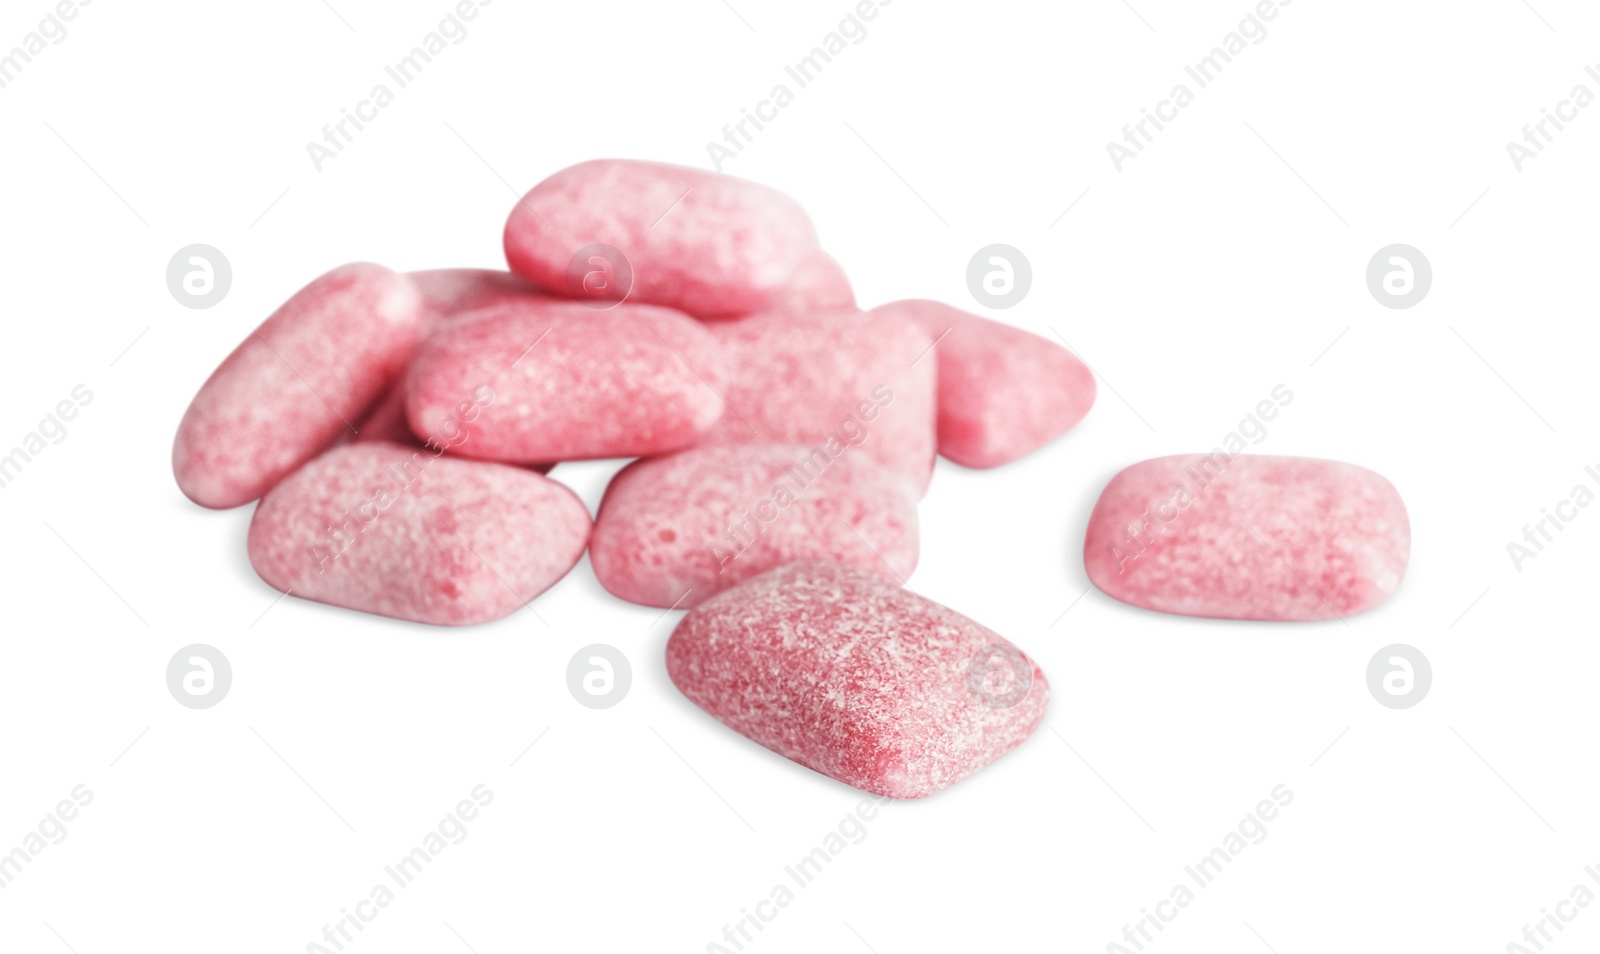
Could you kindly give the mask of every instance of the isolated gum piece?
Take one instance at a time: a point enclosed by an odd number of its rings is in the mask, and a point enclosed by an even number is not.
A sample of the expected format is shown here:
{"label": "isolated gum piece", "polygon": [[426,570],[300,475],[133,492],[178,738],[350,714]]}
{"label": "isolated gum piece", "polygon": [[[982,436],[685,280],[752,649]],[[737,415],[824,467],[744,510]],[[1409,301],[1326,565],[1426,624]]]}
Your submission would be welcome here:
{"label": "isolated gum piece", "polygon": [[470,268],[449,268],[406,273],[416,286],[422,298],[422,323],[425,336],[459,315],[486,308],[548,296],[532,284],[507,271]]}
{"label": "isolated gum piece", "polygon": [[903,482],[871,458],[848,454],[834,460],[800,444],[702,447],[631,464],[614,478],[601,505],[590,550],[591,562],[602,586],[622,599],[651,606],[689,608],[753,576],[795,560],[827,558],[887,576],[891,582],[902,581],[913,572],[919,555],[916,509]]}
{"label": "isolated gum piece", "polygon": [[724,378],[721,352],[704,325],[676,311],[649,306],[624,304],[600,311],[580,302],[541,299],[482,310],[461,316],[423,342],[407,377],[407,418],[415,434],[441,433],[480,392],[490,394],[471,423],[469,439],[450,445],[451,454],[510,462],[537,462],[660,454],[695,444],[718,422],[724,407],[717,385]]}
{"label": "isolated gum piece", "polygon": [[1077,424],[1090,410],[1097,394],[1093,373],[1073,354],[1058,343],[1013,326],[973,315],[935,301],[909,300],[884,305],[869,313],[872,320],[893,314],[917,321],[938,342],[938,452],[951,461],[971,468],[989,468],[1009,463],[1047,444]]}
{"label": "isolated gum piece", "polygon": [[173,446],[173,467],[180,489],[196,503],[213,508],[231,508],[254,500],[349,429],[353,423],[398,376],[415,349],[419,331],[420,296],[410,280],[378,265],[359,263],[341,267],[319,278],[295,295],[230,354],[198,392],[181,423]]}
{"label": "isolated gum piece", "polygon": [[819,249],[800,267],[769,307],[771,311],[807,311],[831,309],[853,309],[856,305],[855,294],[847,276],[837,261]]}
{"label": "isolated gum piece", "polygon": [[569,489],[537,473],[511,466],[434,456],[426,450],[385,443],[357,443],[334,449],[290,476],[260,502],[249,530],[248,550],[251,563],[265,582],[297,597],[410,621],[442,625],[481,623],[507,616],[560,580],[580,560],[592,525],[586,509]]}
{"label": "isolated gum piece", "polygon": [[771,314],[707,326],[724,348],[731,378],[723,392],[728,408],[707,443],[797,443],[820,448],[835,458],[847,453],[870,456],[907,479],[918,499],[927,491],[935,458],[935,400],[937,360],[929,350],[933,339],[915,322],[892,314],[873,321],[853,310]]}
{"label": "isolated gum piece", "polygon": [[1411,548],[1407,511],[1396,489],[1379,474],[1352,464],[1307,458],[1234,456],[1219,449],[1210,454],[1170,456],[1141,462],[1118,473],[1103,491],[1089,521],[1084,553],[1089,579],[1101,590],[1121,602],[1162,612],[1227,619],[1305,621],[1346,617],[1378,606],[1393,594],[1404,576]]}
{"label": "isolated gum piece", "polygon": [[[819,250],[813,224],[797,203],[772,188],[724,175],[678,166],[631,160],[610,159],[585,162],[560,171],[535,186],[512,210],[503,237],[510,270],[555,293],[575,298],[597,296],[670,306],[703,318],[730,318],[765,310],[781,297],[792,278]],[[585,289],[583,278],[593,270],[578,252],[600,244],[621,252],[632,272],[631,283],[607,270],[606,290]]]}
{"label": "isolated gum piece", "polygon": [[915,799],[937,792],[982,768],[1022,742],[1040,724],[1050,692],[1043,673],[1012,644],[974,621],[863,570],[832,563],[804,562],[781,567],[720,594],[684,616],[668,641],[665,664],[672,682],[694,703],[739,733],[817,772],[878,795]]}

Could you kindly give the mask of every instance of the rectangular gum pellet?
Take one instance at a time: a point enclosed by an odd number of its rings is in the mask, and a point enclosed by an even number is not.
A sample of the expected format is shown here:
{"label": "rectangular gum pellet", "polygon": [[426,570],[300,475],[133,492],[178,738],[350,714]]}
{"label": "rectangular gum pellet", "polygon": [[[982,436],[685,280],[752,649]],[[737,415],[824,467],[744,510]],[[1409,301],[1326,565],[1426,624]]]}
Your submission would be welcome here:
{"label": "rectangular gum pellet", "polygon": [[707,446],[633,463],[614,478],[602,503],[590,549],[592,567],[605,589],[626,600],[659,607],[692,608],[717,593],[772,568],[801,559],[832,559],[900,580],[912,574],[919,554],[916,506],[901,480],[859,449],[841,448],[836,456],[821,445],[764,444]]}
{"label": "rectangular gum pellet", "polygon": [[344,445],[321,456],[286,479],[263,498],[250,525],[248,547],[251,563],[266,583],[301,598],[417,622],[439,625],[468,625],[505,617],[561,579],[581,558],[592,526],[586,508],[568,488],[530,470],[506,465],[445,457],[427,449],[376,441]]}
{"label": "rectangular gum pellet", "polygon": [[977,623],[874,574],[835,562],[796,562],[758,576],[701,604],[682,619],[667,642],[667,671],[674,684],[696,705],[748,738],[808,768],[868,792],[900,799],[931,795],[972,774],[1023,742],[1042,720],[1050,692],[1043,672],[1014,645]]}
{"label": "rectangular gum pellet", "polygon": [[[573,298],[595,297],[663,305],[706,319],[736,318],[771,309],[795,296],[816,298],[817,269],[825,269],[813,224],[798,203],[772,188],[730,176],[668,164],[609,158],[576,164],[541,181],[519,202],[507,220],[503,239],[511,270],[555,294]],[[605,259],[608,278],[601,291],[582,282],[594,257]],[[838,276],[824,276],[821,300],[838,300],[849,292]]]}
{"label": "rectangular gum pellet", "polygon": [[662,454],[702,441],[725,411],[717,386],[723,378],[721,353],[706,326],[682,313],[657,306],[626,304],[598,310],[583,302],[531,297],[458,316],[423,342],[405,380],[407,419],[414,434],[435,435],[464,397],[484,388],[494,396],[473,422],[473,439],[452,449],[457,455],[508,462],[529,463]]}
{"label": "rectangular gum pellet", "polygon": [[337,268],[303,288],[240,344],[205,382],[186,412],[174,441],[172,461],[179,488],[196,503],[218,509],[234,507],[256,499],[351,428],[351,423],[396,379],[412,355],[419,333],[421,303],[412,281],[376,264],[358,263]]}
{"label": "rectangular gum pellet", "polygon": [[1093,584],[1111,597],[1138,607],[1183,615],[1244,620],[1305,621],[1340,618],[1369,610],[1392,596],[1404,576],[1411,548],[1407,512],[1395,487],[1377,473],[1349,463],[1304,458],[1231,455],[1219,449],[1212,453],[1171,456],[1144,461],[1117,473],[1102,493],[1089,521],[1084,550],[1086,569]]}

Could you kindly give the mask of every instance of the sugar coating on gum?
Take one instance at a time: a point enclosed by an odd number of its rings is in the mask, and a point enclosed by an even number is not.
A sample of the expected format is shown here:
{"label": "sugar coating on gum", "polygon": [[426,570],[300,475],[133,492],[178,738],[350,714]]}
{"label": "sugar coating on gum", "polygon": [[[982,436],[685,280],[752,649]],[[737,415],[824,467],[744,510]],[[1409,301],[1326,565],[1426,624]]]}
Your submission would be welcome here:
{"label": "sugar coating on gum", "polygon": [[213,508],[229,508],[254,500],[341,435],[397,376],[414,350],[418,335],[420,300],[411,281],[378,265],[358,263],[335,269],[298,292],[229,355],[200,389],[181,422],[173,446],[173,467],[180,489],[196,503]]}
{"label": "sugar coating on gum", "polygon": [[1249,620],[1308,621],[1346,617],[1380,605],[1398,589],[1409,560],[1410,532],[1407,511],[1396,489],[1384,477],[1354,464],[1306,458],[1230,455],[1220,449],[1210,454],[1177,455],[1140,462],[1118,473],[1102,492],[1089,521],[1083,553],[1090,581],[1109,596],[1139,607],[1182,615]]}
{"label": "sugar coating on gum", "polygon": [[1083,362],[1058,343],[1016,327],[967,313],[935,301],[909,300],[881,306],[870,313],[871,319],[896,314],[915,320],[939,342],[935,350],[938,364],[938,448],[940,455],[966,467],[989,468],[1009,463],[1047,444],[1076,425],[1092,408],[1097,390],[1093,374]]}
{"label": "sugar coating on gum", "polygon": [[629,303],[598,311],[583,303],[545,299],[504,305],[460,316],[427,340],[419,349],[406,380],[408,422],[415,433],[435,433],[463,401],[485,386],[496,396],[475,421],[472,439],[452,448],[455,455],[527,463],[658,454],[698,443],[720,418],[725,407],[717,389],[724,376],[722,354],[704,326],[677,311]]}
{"label": "sugar coating on gum", "polygon": [[249,529],[248,548],[251,563],[266,583],[298,597],[415,622],[445,625],[482,623],[508,615],[561,579],[580,559],[592,525],[585,507],[568,488],[529,470],[505,465],[440,457],[416,448],[377,442],[346,445],[319,457],[281,483],[260,502]]}
{"label": "sugar coating on gum", "polygon": [[567,271],[575,254],[589,245],[606,244],[622,252],[630,264],[634,280],[626,300],[670,306],[705,319],[735,317],[764,310],[776,302],[794,275],[819,251],[814,226],[796,201],[769,187],[725,175],[661,163],[612,159],[585,162],[560,171],[535,186],[512,211],[503,234],[510,270],[555,293],[570,296]]}
{"label": "sugar coating on gum", "polygon": [[[976,622],[862,570],[833,563],[803,562],[781,567],[724,592],[685,615],[669,638],[665,660],[671,681],[695,704],[744,736],[818,772],[874,794],[913,799],[937,792],[991,763],[1022,742],[1041,722],[1050,690],[1042,672],[1009,642]],[[1027,692],[1007,708],[986,706],[968,682],[972,662],[997,650],[1006,650],[1032,670]]]}
{"label": "sugar coating on gum", "polygon": [[707,327],[725,350],[730,379],[722,392],[729,409],[705,440],[705,444],[794,443],[812,445],[828,443],[864,452],[907,479],[920,499],[931,481],[936,449],[935,418],[937,359],[928,351],[933,339],[915,322],[892,314],[873,320],[854,310],[768,314]]}
{"label": "sugar coating on gum", "polygon": [[617,597],[650,606],[691,608],[727,588],[780,565],[804,559],[827,559],[849,564],[899,581],[911,576],[918,558],[918,530],[915,504],[902,481],[860,450],[848,450],[836,458],[800,444],[706,446],[631,464],[613,479],[601,505],[590,547],[591,564],[602,585]]}

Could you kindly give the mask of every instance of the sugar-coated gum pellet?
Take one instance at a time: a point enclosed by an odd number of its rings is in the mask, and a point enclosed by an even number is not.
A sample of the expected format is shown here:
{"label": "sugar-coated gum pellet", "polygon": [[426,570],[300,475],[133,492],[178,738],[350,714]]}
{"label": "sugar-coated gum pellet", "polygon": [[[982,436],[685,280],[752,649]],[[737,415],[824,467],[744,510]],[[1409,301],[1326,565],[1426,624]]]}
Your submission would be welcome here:
{"label": "sugar-coated gum pellet", "polygon": [[1090,580],[1106,594],[1131,605],[1174,614],[1228,619],[1298,621],[1341,618],[1372,609],[1394,593],[1404,576],[1410,553],[1409,519],[1394,485],[1376,473],[1349,463],[1304,458],[1238,455],[1218,449],[1211,454],[1178,455],[1143,461],[1118,473],[1101,494],[1089,522],[1083,555]]}
{"label": "sugar-coated gum pellet", "polygon": [[569,266],[579,251],[594,245],[608,245],[624,255],[633,275],[625,300],[670,306],[702,318],[731,318],[766,310],[781,299],[795,275],[819,252],[814,227],[800,205],[774,189],[730,176],[661,163],[610,159],[585,162],[562,170],[535,186],[513,210],[505,227],[504,244],[511,270],[556,294],[582,298],[583,292],[570,287]]}
{"label": "sugar-coated gum pellet", "polygon": [[[1050,691],[1043,673],[1012,644],[980,624],[866,571],[834,563],[799,562],[773,570],[718,595],[685,615],[668,640],[665,663],[672,682],[696,705],[744,736],[802,765],[867,792],[900,798],[917,798],[937,792],[994,761],[1026,739],[1042,720]],[[980,679],[994,664],[991,656],[1017,668],[1009,684],[992,686]]]}
{"label": "sugar-coated gum pellet", "polygon": [[419,334],[420,296],[411,281],[378,265],[359,263],[341,267],[308,284],[246,338],[201,387],[181,422],[173,447],[173,469],[181,490],[196,503],[213,508],[232,508],[258,498],[289,473],[344,434],[396,377],[412,354]]}
{"label": "sugar-coated gum pellet", "polygon": [[918,532],[915,506],[903,482],[860,449],[843,449],[836,457],[820,446],[773,444],[709,446],[633,463],[614,478],[601,505],[590,549],[591,563],[604,588],[623,599],[651,606],[689,608],[744,580],[781,565],[803,559],[825,559],[847,563],[898,581],[910,576],[918,559]]}
{"label": "sugar-coated gum pellet", "polygon": [[423,449],[373,441],[342,446],[309,463],[272,490],[259,504],[249,530],[248,549],[251,562],[266,583],[301,598],[416,622],[444,625],[481,623],[507,616],[560,580],[581,558],[592,524],[582,502],[564,486],[524,468],[438,456]]}
{"label": "sugar-coated gum pellet", "polygon": [[424,342],[406,378],[407,417],[414,433],[435,434],[481,391],[489,396],[479,401],[470,439],[451,447],[452,454],[510,462],[540,462],[660,454],[695,444],[717,423],[725,408],[717,386],[724,378],[722,354],[704,325],[679,312],[653,306],[622,304],[601,311],[580,302],[540,299],[489,308],[458,317]]}
{"label": "sugar-coated gum pellet", "polygon": [[938,448],[940,455],[969,468],[989,468],[1009,463],[1047,444],[1077,424],[1090,411],[1096,396],[1096,382],[1088,367],[1061,344],[1016,327],[970,314],[935,301],[909,300],[882,306],[869,313],[873,319],[892,314],[917,320],[938,342]]}
{"label": "sugar-coated gum pellet", "polygon": [[705,443],[793,443],[856,447],[908,480],[918,499],[927,491],[935,458],[935,398],[937,359],[928,351],[933,339],[913,320],[890,314],[874,319],[851,310],[777,313],[707,326],[725,350],[731,378],[723,392],[729,408]]}

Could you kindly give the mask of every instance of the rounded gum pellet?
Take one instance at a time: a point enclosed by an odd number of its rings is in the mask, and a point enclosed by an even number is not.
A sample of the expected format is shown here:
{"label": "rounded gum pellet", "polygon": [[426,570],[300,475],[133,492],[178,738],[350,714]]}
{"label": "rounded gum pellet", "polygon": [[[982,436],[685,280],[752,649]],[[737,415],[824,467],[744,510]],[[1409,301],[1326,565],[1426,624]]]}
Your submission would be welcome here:
{"label": "rounded gum pellet", "polygon": [[1090,517],[1083,550],[1089,579],[1104,593],[1124,603],[1161,612],[1212,618],[1276,621],[1313,621],[1347,617],[1380,605],[1396,591],[1405,573],[1410,553],[1409,518],[1396,488],[1378,473],[1352,464],[1316,459],[1235,454],[1219,448],[1208,454],[1178,455],[1143,461],[1119,472],[1105,487]]}
{"label": "rounded gum pellet", "polygon": [[662,454],[696,444],[719,420],[725,408],[717,388],[724,377],[722,355],[706,327],[682,313],[652,306],[623,304],[601,311],[579,302],[538,299],[481,310],[460,316],[422,343],[405,382],[408,420],[414,433],[451,435],[462,402],[482,393],[476,418],[468,423],[469,438],[451,441],[449,451],[454,455],[521,463]]}
{"label": "rounded gum pellet", "polygon": [[573,287],[570,268],[579,252],[603,245],[620,252],[632,277],[625,287],[607,286],[607,297],[672,307],[702,318],[732,318],[768,309],[784,295],[793,276],[819,252],[814,225],[796,202],[774,189],[730,176],[667,164],[619,159],[587,161],[560,171],[536,185],[514,208],[505,226],[504,245],[511,271],[560,296],[589,297],[582,287]]}
{"label": "rounded gum pellet", "polygon": [[297,293],[231,353],[198,391],[181,422],[173,445],[173,469],[180,489],[198,505],[219,509],[235,507],[256,499],[351,428],[356,420],[398,375],[414,351],[419,332],[420,299],[410,280],[378,265],[359,263],[336,268]]}
{"label": "rounded gum pellet", "polygon": [[1070,430],[1089,412],[1096,398],[1096,382],[1089,368],[1061,344],[1030,332],[929,300],[908,300],[881,306],[870,313],[871,319],[896,314],[916,321],[939,342],[935,349],[938,366],[938,451],[941,456],[969,468],[989,468],[1006,464],[1036,450]]}
{"label": "rounded gum pellet", "polygon": [[876,795],[917,799],[935,793],[985,767],[1024,741],[1041,722],[1051,693],[1043,672],[1013,644],[976,622],[866,571],[834,563],[798,562],[776,569],[721,593],[688,613],[674,629],[666,647],[666,669],[675,686],[697,706],[744,736],[812,770]]}
{"label": "rounded gum pellet", "polygon": [[704,446],[631,464],[613,479],[601,504],[590,549],[591,565],[604,588],[622,599],[651,606],[689,608],[746,579],[786,563],[804,559],[833,559],[901,582],[913,572],[919,555],[916,508],[902,481],[868,456],[846,453],[834,458],[821,448],[796,444]]}
{"label": "rounded gum pellet", "polygon": [[247,539],[250,561],[264,581],[280,590],[305,599],[420,623],[455,625],[481,623],[507,616],[560,580],[580,560],[592,525],[587,511],[571,490],[537,473],[519,467],[442,457],[423,449],[377,442],[341,446],[309,463],[268,493],[256,510]]}

